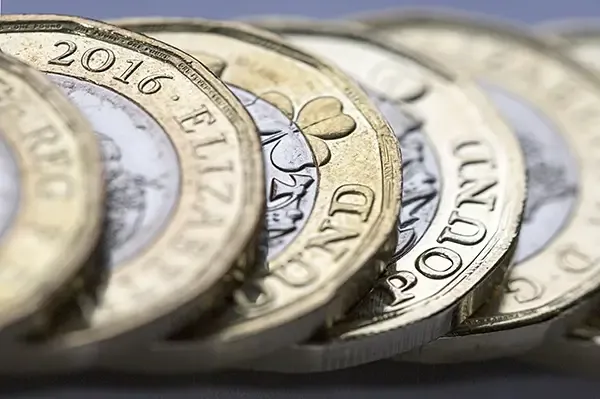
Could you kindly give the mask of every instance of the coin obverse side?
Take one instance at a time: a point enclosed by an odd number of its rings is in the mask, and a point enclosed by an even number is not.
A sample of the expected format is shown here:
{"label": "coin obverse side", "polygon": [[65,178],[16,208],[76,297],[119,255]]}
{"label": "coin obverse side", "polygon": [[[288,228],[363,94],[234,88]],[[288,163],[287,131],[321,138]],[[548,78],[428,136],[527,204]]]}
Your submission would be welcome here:
{"label": "coin obverse side", "polygon": [[8,352],[24,335],[47,327],[46,323],[52,312],[78,296],[86,283],[85,279],[86,269],[94,265],[93,256],[99,240],[102,223],[104,190],[101,159],[91,128],[75,107],[40,73],[7,55],[0,53],[0,265],[0,350],[3,354],[0,363],[11,363],[13,355]]}
{"label": "coin obverse side", "polygon": [[[597,306],[586,319],[586,320],[571,331],[551,341],[546,341],[543,345],[524,355],[521,359],[550,366],[571,372],[581,373],[597,377],[600,366],[600,320]],[[560,49],[600,76],[600,20],[595,19],[576,19],[557,22],[550,22],[539,26],[538,32],[547,35],[552,39],[561,38]]]}
{"label": "coin obverse side", "polygon": [[600,283],[600,273],[596,260],[600,254],[598,242],[600,209],[597,204],[600,194],[594,181],[598,178],[600,112],[600,83],[594,76],[560,53],[552,43],[541,41],[520,28],[466,15],[415,11],[367,21],[383,38],[428,51],[438,59],[467,71],[482,85],[516,132],[525,154],[528,176],[528,195],[518,248],[503,292],[451,334],[436,341],[404,359],[428,362],[446,362],[475,360],[519,354],[541,344],[544,339],[561,335],[581,318],[596,300],[593,293]]}
{"label": "coin obverse side", "polygon": [[[106,288],[84,326],[65,326],[21,356],[19,361],[37,369],[55,371],[86,365],[99,355],[120,357],[151,339],[163,336],[185,321],[222,302],[233,290],[254,261],[264,214],[264,176],[260,146],[252,119],[234,95],[202,65],[181,51],[144,36],[102,23],[73,17],[46,15],[0,17],[0,42],[4,52],[15,56],[46,73],[79,108],[91,123],[102,150],[107,186],[107,220],[105,231],[108,250],[105,266],[109,272]],[[48,134],[42,138],[51,143],[55,139]]]}
{"label": "coin obverse side", "polygon": [[368,295],[341,320],[326,331],[306,342],[281,351],[252,363],[251,368],[293,372],[315,372],[347,367],[380,359],[415,348],[444,334],[469,315],[489,296],[494,287],[502,281],[519,223],[525,197],[525,168],[516,138],[475,86],[459,76],[402,47],[392,47],[367,36],[359,26],[342,23],[273,19],[255,23],[278,34],[299,47],[333,62],[364,86],[392,127],[403,152],[403,204],[398,231],[399,241],[391,261]]}
{"label": "coin obverse side", "polygon": [[394,234],[401,192],[401,176],[399,148],[388,126],[363,92],[339,71],[288,45],[275,35],[237,23],[226,23],[179,19],[139,19],[117,21],[121,26],[147,34],[183,49],[202,61],[234,91],[246,106],[259,128],[267,169],[267,264],[235,295],[236,303],[230,312],[216,322],[200,322],[167,342],[158,342],[145,354],[127,364],[120,363],[115,366],[136,368],[135,362],[144,363],[144,370],[174,373],[220,367],[261,355],[308,338],[321,325],[330,323],[366,292],[385,266],[384,260],[395,247]]}

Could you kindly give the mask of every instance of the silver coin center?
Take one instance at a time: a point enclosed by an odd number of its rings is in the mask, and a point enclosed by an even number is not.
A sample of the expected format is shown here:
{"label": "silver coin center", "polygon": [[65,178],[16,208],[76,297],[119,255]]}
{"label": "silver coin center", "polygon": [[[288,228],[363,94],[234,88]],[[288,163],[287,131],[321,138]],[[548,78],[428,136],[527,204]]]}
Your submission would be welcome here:
{"label": "silver coin center", "polygon": [[258,128],[261,140],[266,169],[266,185],[267,211],[266,218],[267,236],[264,244],[267,260],[271,260],[284,250],[297,236],[306,223],[315,203],[318,187],[318,174],[313,155],[307,140],[297,125],[272,104],[252,94],[237,87],[230,85],[229,87],[247,109]]}
{"label": "silver coin center", "polygon": [[178,159],[174,147],[163,129],[148,113],[129,99],[111,90],[89,82],[62,75],[49,74],[50,77],[79,108],[87,118],[96,134],[102,150],[107,192],[105,237],[109,252],[109,267],[113,267],[134,257],[151,244],[164,227],[176,205],[179,194],[180,176]]}
{"label": "silver coin center", "polygon": [[578,185],[577,163],[566,142],[558,130],[543,113],[523,99],[496,86],[482,83],[483,88],[515,132],[523,150],[526,164],[528,183],[528,190],[520,236],[514,259],[515,264],[524,262],[546,246],[563,228],[574,209]]}
{"label": "silver coin center", "polygon": [[20,182],[18,165],[14,156],[7,142],[0,138],[0,241],[5,237],[6,233],[14,220],[17,214],[19,206],[21,193],[20,192]]}
{"label": "silver coin center", "polygon": [[398,242],[392,261],[396,261],[412,249],[423,236],[429,227],[436,213],[440,197],[440,171],[430,143],[423,129],[423,123],[397,103],[381,94],[366,89],[373,101],[390,125],[399,142],[402,153],[402,166],[403,186],[402,207],[397,226]]}

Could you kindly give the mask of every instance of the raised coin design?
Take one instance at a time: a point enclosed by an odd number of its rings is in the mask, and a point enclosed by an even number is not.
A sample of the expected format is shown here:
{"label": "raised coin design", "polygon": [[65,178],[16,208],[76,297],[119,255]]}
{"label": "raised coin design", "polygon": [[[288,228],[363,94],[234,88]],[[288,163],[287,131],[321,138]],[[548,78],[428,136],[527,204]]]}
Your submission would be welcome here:
{"label": "raised coin design", "polygon": [[101,160],[91,128],[74,106],[42,74],[4,54],[0,55],[0,265],[0,343],[4,365],[13,361],[9,351],[24,335],[48,327],[46,322],[57,308],[77,299],[87,268],[93,268],[93,254],[99,240],[102,223],[104,193]]}
{"label": "raised coin design", "polygon": [[107,191],[106,244],[108,248],[106,267],[110,269],[107,284],[99,302],[91,311],[85,328],[64,325],[20,357],[20,363],[32,363],[32,368],[65,369],[93,361],[97,355],[122,356],[121,349],[131,350],[149,340],[162,336],[213,307],[221,305],[254,263],[264,212],[264,174],[259,142],[253,121],[237,98],[203,66],[181,51],[154,40],[107,24],[70,17],[46,15],[2,16],[0,23],[2,50],[19,58],[48,74],[90,121],[103,154]]}
{"label": "raised coin design", "polygon": [[307,140],[297,122],[292,120],[273,104],[243,89],[230,85],[229,87],[247,109],[258,127],[265,160],[267,191],[267,215],[266,219],[267,237],[264,250],[267,260],[275,259],[298,235],[306,223],[314,205],[319,184],[319,177],[311,149]]}
{"label": "raised coin design", "polygon": [[235,295],[237,305],[226,316],[211,325],[208,321],[198,324],[167,342],[158,342],[149,350],[127,364],[119,363],[114,367],[136,369],[141,363],[148,371],[183,372],[223,366],[269,352],[305,339],[324,323],[330,323],[363,294],[383,269],[384,263],[379,257],[392,249],[390,235],[394,230],[399,209],[401,175],[398,146],[387,125],[362,92],[341,73],[306,54],[287,45],[274,35],[240,24],[195,20],[143,19],[117,22],[122,26],[144,33],[181,48],[198,58],[233,89],[253,117],[260,131],[267,171],[267,189],[268,265]]}
{"label": "raised coin design", "polygon": [[406,357],[417,361],[444,362],[473,360],[518,354],[538,345],[550,336],[561,333],[584,315],[584,310],[592,304],[592,294],[600,283],[600,274],[595,260],[600,255],[598,247],[598,191],[593,182],[598,178],[596,165],[600,155],[597,150],[600,101],[600,84],[594,76],[557,50],[551,42],[545,42],[520,29],[469,16],[415,11],[368,22],[380,36],[414,48],[425,49],[434,57],[466,72],[481,84],[515,131],[525,154],[529,178],[527,202],[516,261],[511,269],[505,286],[496,298],[466,321],[450,335],[422,348],[419,352]]}
{"label": "raised coin design", "polygon": [[252,363],[253,368],[293,372],[323,371],[381,359],[414,348],[448,332],[458,320],[469,315],[493,289],[492,281],[501,282],[523,209],[525,170],[516,138],[472,84],[405,49],[392,47],[368,37],[360,27],[341,24],[283,20],[265,20],[258,25],[281,35],[294,44],[335,63],[366,88],[390,124],[403,150],[404,196],[399,231],[400,238],[392,261],[368,295],[341,320],[320,336]]}

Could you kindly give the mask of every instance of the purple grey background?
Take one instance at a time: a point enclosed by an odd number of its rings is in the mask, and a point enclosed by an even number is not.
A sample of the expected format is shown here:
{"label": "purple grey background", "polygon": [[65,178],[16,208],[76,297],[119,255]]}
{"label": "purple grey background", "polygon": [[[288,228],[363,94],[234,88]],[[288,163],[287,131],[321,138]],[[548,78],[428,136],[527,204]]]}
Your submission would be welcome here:
{"label": "purple grey background", "polygon": [[551,19],[580,16],[600,16],[600,2],[596,0],[505,0],[499,1],[487,0],[423,0],[419,1],[393,0],[305,0],[301,1],[281,0],[218,0],[212,1],[190,0],[168,0],[164,1],[148,0],[3,0],[2,5],[2,13],[54,13],[71,14],[99,19],[132,16],[191,16],[207,18],[229,18],[246,15],[283,13],[322,18],[330,18],[356,12],[401,6],[443,6],[481,12],[530,23]]}
{"label": "purple grey background", "polygon": [[[443,367],[407,365],[385,362],[339,372],[302,376],[287,376],[259,373],[234,373],[206,376],[161,379],[102,375],[73,376],[69,378],[19,379],[7,378],[0,381],[0,398],[152,399],[152,398],[201,399],[239,398],[248,399],[353,399],[370,398],[385,399],[424,398],[431,399],[460,397],[465,398],[508,399],[541,397],[548,399],[575,396],[579,398],[600,398],[600,379],[593,380],[535,368],[511,361],[499,361],[490,363]],[[144,0],[3,0],[1,13],[47,13],[70,14],[100,19],[131,16],[179,16],[213,18],[229,18],[262,14],[292,14],[311,17],[328,18],[364,11],[400,6],[441,6],[485,13],[526,23],[535,23],[550,19],[561,19],[573,17],[600,17],[600,0],[469,0],[441,1],[427,0],[416,2],[385,0],[360,1],[356,0],[261,0],[217,0],[213,1],[175,0],[156,1]]]}

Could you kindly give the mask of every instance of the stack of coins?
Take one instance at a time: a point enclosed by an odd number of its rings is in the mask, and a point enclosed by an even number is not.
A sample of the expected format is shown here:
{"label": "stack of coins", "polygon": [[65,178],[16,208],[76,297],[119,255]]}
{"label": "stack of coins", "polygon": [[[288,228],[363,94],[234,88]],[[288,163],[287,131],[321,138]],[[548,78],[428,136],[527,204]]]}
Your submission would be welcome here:
{"label": "stack of coins", "polygon": [[335,21],[319,21],[280,16],[231,21],[172,18],[135,18],[102,22],[62,15],[7,15],[0,17],[0,322],[0,373],[50,374],[95,369],[144,374],[184,374],[236,368],[286,373],[322,372],[388,359],[405,362],[454,363],[508,357],[592,373],[600,362],[600,189],[600,22],[548,24],[534,29],[497,22],[480,16],[427,10],[398,10]]}

